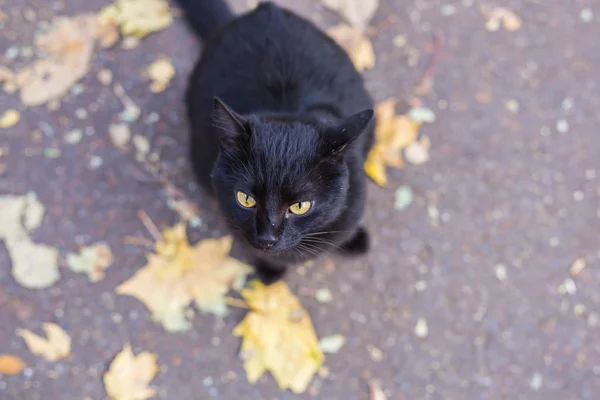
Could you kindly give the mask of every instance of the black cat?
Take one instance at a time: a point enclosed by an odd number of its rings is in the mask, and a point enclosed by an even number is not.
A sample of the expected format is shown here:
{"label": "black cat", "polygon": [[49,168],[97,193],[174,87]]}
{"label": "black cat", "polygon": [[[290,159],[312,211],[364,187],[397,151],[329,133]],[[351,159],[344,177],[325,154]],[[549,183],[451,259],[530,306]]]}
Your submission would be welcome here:
{"label": "black cat", "polygon": [[313,258],[325,251],[337,249],[347,253],[362,253],[368,249],[368,235],[359,225],[365,204],[366,186],[363,164],[374,137],[373,103],[349,57],[335,42],[308,21],[271,3],[263,3],[254,10],[236,18],[223,0],[178,0],[190,24],[204,42],[203,53],[191,76],[187,93],[187,110],[191,125],[191,158],[196,175],[205,188],[213,193],[233,231],[248,243],[256,262],[257,271],[263,280],[271,282],[280,278],[287,264]]}

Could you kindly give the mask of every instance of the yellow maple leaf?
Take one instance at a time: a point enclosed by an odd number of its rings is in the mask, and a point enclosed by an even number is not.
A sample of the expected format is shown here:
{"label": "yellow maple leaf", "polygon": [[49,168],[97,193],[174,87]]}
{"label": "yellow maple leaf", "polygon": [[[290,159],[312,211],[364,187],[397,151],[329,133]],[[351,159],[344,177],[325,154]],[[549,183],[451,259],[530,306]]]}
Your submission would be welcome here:
{"label": "yellow maple leaf", "polygon": [[43,323],[43,329],[47,337],[47,338],[38,335],[27,329],[18,329],[17,334],[23,338],[28,348],[33,354],[42,356],[49,361],[56,361],[64,358],[70,353],[71,345],[71,338],[61,327],[53,323]]}
{"label": "yellow maple leaf", "polygon": [[309,315],[283,281],[267,286],[257,281],[253,281],[250,288],[242,290],[241,294],[251,310],[241,323],[234,328],[233,335],[242,337],[241,356],[244,360],[244,366],[248,379],[252,383],[256,382],[266,371],[270,371],[281,389],[290,389],[296,393],[304,392],[313,376],[320,368],[324,358]]}
{"label": "yellow maple leaf", "polygon": [[386,166],[398,168],[402,168],[404,164],[401,152],[417,140],[420,123],[413,120],[406,115],[396,115],[395,110],[397,100],[390,98],[378,104],[375,110],[377,120],[377,124],[375,132],[375,143],[368,155],[364,167],[365,171],[378,185],[383,186],[387,185]]}
{"label": "yellow maple leaf", "polygon": [[370,40],[358,29],[357,29],[343,23],[331,28],[327,31],[328,35],[334,39],[347,53],[358,71],[362,71],[373,68],[375,65],[375,54]]}
{"label": "yellow maple leaf", "polygon": [[148,386],[158,371],[157,359],[157,355],[147,352],[143,352],[135,356],[133,353],[130,345],[126,344],[123,349],[115,358],[103,378],[106,391],[109,396],[112,400],[144,400],[153,397],[156,393],[156,389]]}
{"label": "yellow maple leaf", "polygon": [[117,293],[133,296],[145,304],[152,313],[153,319],[159,322],[169,331],[183,331],[190,328],[190,324],[185,315],[185,310],[193,301],[200,310],[222,316],[228,314],[224,296],[231,287],[240,285],[251,270],[249,266],[229,256],[233,240],[230,235],[217,239],[206,239],[191,247],[187,240],[185,224],[181,223],[162,232],[163,239],[155,244],[155,253],[149,254],[147,264],[130,279],[122,284],[116,289]]}
{"label": "yellow maple leaf", "polygon": [[168,4],[165,0],[116,0],[113,4],[106,7],[100,12],[98,16],[100,21],[105,24],[112,24],[119,25],[123,35],[129,35],[141,38],[153,32],[159,31],[164,29],[172,24],[173,20]]}
{"label": "yellow maple leaf", "polygon": [[175,70],[170,60],[166,58],[159,58],[147,67],[147,71],[148,75],[152,81],[150,88],[153,93],[158,93],[164,91],[169,84],[175,74]]}

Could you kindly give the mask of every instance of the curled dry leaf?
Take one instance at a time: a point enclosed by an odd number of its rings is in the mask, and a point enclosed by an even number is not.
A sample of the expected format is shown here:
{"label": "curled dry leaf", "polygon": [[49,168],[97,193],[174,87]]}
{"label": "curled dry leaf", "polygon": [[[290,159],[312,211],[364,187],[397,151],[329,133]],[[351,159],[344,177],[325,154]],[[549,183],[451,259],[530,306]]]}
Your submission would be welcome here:
{"label": "curled dry leaf", "polygon": [[233,239],[229,236],[216,239],[206,239],[193,246],[188,245],[185,224],[181,223],[162,232],[163,240],[155,244],[155,253],[148,255],[148,263],[131,278],[117,288],[117,293],[133,296],[145,304],[152,313],[153,319],[159,322],[169,331],[182,331],[190,329],[190,324],[184,312],[193,300],[200,310],[222,316],[228,314],[224,296],[231,287],[239,285],[251,270],[249,266],[229,256]]}
{"label": "curled dry leaf", "polygon": [[58,250],[50,246],[34,243],[30,237],[29,232],[38,228],[41,223],[45,210],[33,192],[23,196],[0,196],[0,240],[3,240],[7,248],[12,264],[12,275],[17,282],[24,287],[32,289],[45,288],[55,283],[60,277],[58,269]]}
{"label": "curled dry leaf", "polygon": [[346,24],[340,24],[326,31],[330,37],[331,37],[347,52],[356,68],[359,71],[373,68],[375,64],[375,55],[372,44],[368,38],[363,35],[361,31]]}
{"label": "curled dry leaf", "polygon": [[19,122],[20,118],[20,114],[17,110],[11,109],[9,109],[4,112],[0,117],[0,128],[9,128],[14,126]]}
{"label": "curled dry leaf", "polygon": [[105,270],[113,263],[113,256],[110,247],[105,243],[97,243],[87,247],[83,247],[78,254],[70,253],[67,255],[66,260],[68,267],[73,271],[79,273],[86,273],[91,282],[97,282],[105,278]]}
{"label": "curled dry leaf", "polygon": [[289,389],[296,393],[301,393],[305,391],[313,376],[321,368],[324,358],[309,315],[283,281],[267,286],[255,280],[249,288],[241,291],[241,295],[246,301],[251,311],[247,314],[243,321],[234,328],[233,335],[242,337],[241,356],[244,361],[244,367],[249,381],[254,384],[266,371],[270,371],[281,389]]}
{"label": "curled dry leaf", "polygon": [[4,375],[11,376],[15,375],[19,373],[25,368],[26,364],[18,357],[6,354],[2,354],[0,357],[0,374]]}
{"label": "curled dry leaf", "polygon": [[136,356],[134,355],[130,345],[126,344],[123,349],[115,358],[103,378],[106,391],[111,400],[144,400],[153,397],[156,393],[156,389],[148,386],[158,371],[157,358],[155,354],[147,352],[143,352]]}
{"label": "curled dry leaf", "polygon": [[348,21],[352,25],[363,32],[374,15],[379,5],[379,0],[322,0],[325,6],[338,13]]}
{"label": "curled dry leaf", "polygon": [[171,25],[173,20],[168,4],[165,0],[116,0],[113,4],[104,8],[99,14],[99,18],[102,23],[106,23],[118,25],[123,35],[134,36],[140,38],[146,36],[150,33],[162,30]]}
{"label": "curled dry leaf", "polygon": [[43,323],[43,329],[47,337],[47,338],[38,335],[26,329],[18,329],[17,334],[23,338],[28,348],[33,354],[41,356],[49,361],[56,361],[64,358],[69,355],[71,347],[71,338],[61,327],[53,323]]}
{"label": "curled dry leaf", "polygon": [[171,80],[175,74],[175,70],[172,64],[169,59],[164,58],[160,58],[152,63],[147,70],[148,75],[152,81],[150,89],[154,93],[158,93],[164,91],[169,84]]}
{"label": "curled dry leaf", "polygon": [[95,42],[97,31],[97,24],[96,17],[92,14],[84,14],[71,18],[59,18],[55,20],[50,31],[36,37],[36,45],[49,55],[45,58],[37,61],[20,71],[16,77],[16,81],[21,90],[20,96],[23,104],[28,105],[39,105],[60,97],[66,93],[69,89],[73,85],[87,73]]}

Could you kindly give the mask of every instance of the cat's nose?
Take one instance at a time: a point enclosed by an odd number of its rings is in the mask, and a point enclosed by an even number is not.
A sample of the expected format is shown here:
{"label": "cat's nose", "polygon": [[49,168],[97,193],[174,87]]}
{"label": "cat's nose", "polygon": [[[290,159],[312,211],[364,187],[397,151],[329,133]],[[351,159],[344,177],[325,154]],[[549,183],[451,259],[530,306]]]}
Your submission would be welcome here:
{"label": "cat's nose", "polygon": [[269,249],[271,248],[279,241],[279,237],[277,236],[272,232],[266,232],[259,234],[257,237],[257,241],[262,248]]}

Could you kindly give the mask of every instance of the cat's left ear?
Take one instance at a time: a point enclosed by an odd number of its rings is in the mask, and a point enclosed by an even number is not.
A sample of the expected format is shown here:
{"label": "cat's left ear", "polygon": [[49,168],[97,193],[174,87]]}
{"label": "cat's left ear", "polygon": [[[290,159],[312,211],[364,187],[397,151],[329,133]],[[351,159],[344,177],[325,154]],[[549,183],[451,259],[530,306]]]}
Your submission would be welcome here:
{"label": "cat's left ear", "polygon": [[367,109],[344,119],[326,128],[321,132],[322,136],[326,143],[330,154],[338,154],[344,150],[347,146],[355,140],[366,130],[373,118],[374,112],[372,109]]}

